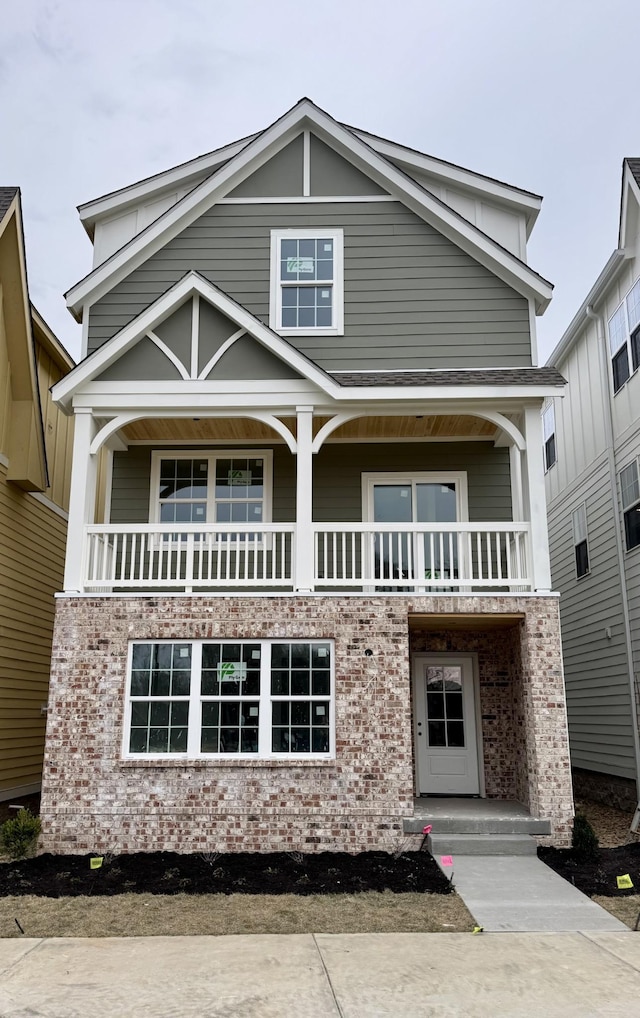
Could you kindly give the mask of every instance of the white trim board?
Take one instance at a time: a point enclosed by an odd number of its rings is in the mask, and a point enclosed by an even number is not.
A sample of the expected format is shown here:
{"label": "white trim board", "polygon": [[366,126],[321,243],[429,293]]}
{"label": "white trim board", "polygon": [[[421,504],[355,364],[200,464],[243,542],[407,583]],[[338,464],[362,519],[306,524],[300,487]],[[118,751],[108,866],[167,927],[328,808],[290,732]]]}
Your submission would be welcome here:
{"label": "white trim board", "polygon": [[318,136],[405,204],[428,223],[523,295],[535,299],[538,312],[543,312],[552,296],[551,284],[433,195],[310,101],[304,99],[256,138],[125,245],[68,291],[67,305],[75,316],[79,318],[83,305],[94,303],[228,193],[306,128],[311,128]]}

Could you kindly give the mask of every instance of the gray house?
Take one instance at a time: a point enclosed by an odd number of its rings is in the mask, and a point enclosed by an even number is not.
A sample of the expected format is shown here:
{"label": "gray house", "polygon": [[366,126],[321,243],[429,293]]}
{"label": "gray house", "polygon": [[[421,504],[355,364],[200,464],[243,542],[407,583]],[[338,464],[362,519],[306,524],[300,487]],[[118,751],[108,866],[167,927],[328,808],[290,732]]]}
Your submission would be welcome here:
{"label": "gray house", "polygon": [[638,748],[637,685],[640,669],[640,371],[640,159],[623,160],[621,208],[618,244],[548,362],[568,379],[564,399],[548,401],[543,414],[545,460],[553,586],[561,592],[562,631],[572,763],[578,792],[631,807],[638,801]]}
{"label": "gray house", "polygon": [[532,829],[563,845],[570,835],[572,807],[557,597],[551,589],[543,478],[541,408],[564,384],[557,370],[536,366],[535,319],[549,303],[552,287],[526,264],[526,244],[541,204],[536,195],[339,123],[305,99],[264,131],[80,207],[81,219],[95,246],[94,269],[67,294],[69,309],[83,323],[83,361],[54,390],[54,398],[76,421],[65,581],[57,605],[42,811],[44,845],[55,851],[170,849],[181,851],[393,848],[428,821],[430,796],[471,796],[517,801],[529,812]]}

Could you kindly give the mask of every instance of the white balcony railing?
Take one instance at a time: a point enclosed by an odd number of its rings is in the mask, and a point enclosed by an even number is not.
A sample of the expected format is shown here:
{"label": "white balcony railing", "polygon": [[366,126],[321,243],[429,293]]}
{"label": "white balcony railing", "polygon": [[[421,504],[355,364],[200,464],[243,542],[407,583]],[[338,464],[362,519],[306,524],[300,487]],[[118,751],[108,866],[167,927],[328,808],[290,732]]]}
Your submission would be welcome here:
{"label": "white balcony railing", "polygon": [[434,592],[531,591],[534,587],[529,523],[375,524],[312,524],[299,539],[313,542],[312,576],[296,574],[296,527],[292,524],[262,524],[258,532],[252,524],[201,525],[189,524],[90,525],[86,527],[83,560],[83,589],[89,592],[129,590],[260,589],[351,590],[378,593],[390,591]]}
{"label": "white balcony railing", "polygon": [[291,588],[294,526],[285,524],[262,525],[260,532],[249,524],[205,526],[190,524],[141,524],[123,525],[86,526],[84,573],[86,590],[169,589],[179,588],[188,592],[195,588],[278,587]]}
{"label": "white balcony railing", "polygon": [[373,590],[405,590],[435,592],[471,592],[489,589],[504,590],[532,590],[533,583],[530,573],[530,528],[528,523],[486,524],[461,523],[441,524],[315,524],[315,585],[323,588],[360,586]]}

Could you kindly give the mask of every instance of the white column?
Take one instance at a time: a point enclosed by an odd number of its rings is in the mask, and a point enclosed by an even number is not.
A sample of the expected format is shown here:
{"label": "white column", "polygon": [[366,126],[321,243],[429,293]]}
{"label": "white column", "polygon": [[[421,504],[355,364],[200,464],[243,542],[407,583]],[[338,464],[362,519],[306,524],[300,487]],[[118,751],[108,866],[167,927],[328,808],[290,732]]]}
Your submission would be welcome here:
{"label": "white column", "polygon": [[312,526],[312,491],[313,457],[312,449],[313,433],[312,429],[313,415],[313,407],[296,407],[297,421],[297,455],[296,460],[297,476],[296,499],[295,563],[294,590],[302,592],[312,591],[314,584],[314,540]]}
{"label": "white column", "polygon": [[511,442],[509,449],[510,461],[511,498],[512,502],[512,517],[514,522],[519,522],[523,520],[524,502],[523,493],[522,470],[522,455],[518,447],[515,442]]}
{"label": "white column", "polygon": [[75,410],[74,419],[74,436],[69,509],[68,532],[65,566],[64,590],[70,592],[82,592],[84,554],[86,542],[84,530],[85,525],[94,521],[97,473],[97,455],[90,454],[90,446],[96,431],[96,427],[91,410]]}
{"label": "white column", "polygon": [[551,591],[551,578],[545,493],[541,409],[537,407],[530,407],[525,410],[525,425],[524,430],[526,442],[525,467],[526,491],[526,505],[531,528],[532,554],[532,572],[535,591],[546,592]]}

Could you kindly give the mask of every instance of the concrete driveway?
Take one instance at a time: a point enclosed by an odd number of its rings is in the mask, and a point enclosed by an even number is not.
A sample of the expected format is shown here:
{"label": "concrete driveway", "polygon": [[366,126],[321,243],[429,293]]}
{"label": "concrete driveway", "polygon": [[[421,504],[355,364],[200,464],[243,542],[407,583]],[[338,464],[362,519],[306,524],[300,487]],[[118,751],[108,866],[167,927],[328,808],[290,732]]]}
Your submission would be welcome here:
{"label": "concrete driveway", "polygon": [[614,1018],[640,1014],[640,934],[620,933],[392,934],[259,936],[19,940],[0,940],[0,1018],[207,1018],[474,1018]]}

